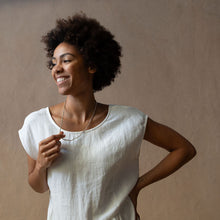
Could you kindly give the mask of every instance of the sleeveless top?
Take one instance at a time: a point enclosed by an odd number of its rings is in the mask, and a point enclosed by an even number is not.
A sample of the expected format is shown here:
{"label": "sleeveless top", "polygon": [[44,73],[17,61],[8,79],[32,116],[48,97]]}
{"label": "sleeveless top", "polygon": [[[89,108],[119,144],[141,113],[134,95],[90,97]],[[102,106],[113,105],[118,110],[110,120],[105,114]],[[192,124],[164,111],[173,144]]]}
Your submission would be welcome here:
{"label": "sleeveless top", "polygon": [[[48,168],[47,179],[50,192],[50,196],[47,216],[47,220],[135,220],[135,210],[131,201],[128,195],[136,183],[139,176],[139,153],[141,144],[145,131],[148,116],[135,108],[126,106],[114,105],[109,105],[108,113],[105,119],[95,127],[87,130],[79,137],[72,142],[61,140],[61,156]],[[54,134],[59,133],[59,127],[52,118],[48,107],[47,107],[31,113],[25,119],[23,126],[19,131],[19,136],[26,153],[36,161],[38,154],[38,145],[40,141]],[[62,129],[68,139],[78,136],[80,132],[74,132],[66,131]]]}

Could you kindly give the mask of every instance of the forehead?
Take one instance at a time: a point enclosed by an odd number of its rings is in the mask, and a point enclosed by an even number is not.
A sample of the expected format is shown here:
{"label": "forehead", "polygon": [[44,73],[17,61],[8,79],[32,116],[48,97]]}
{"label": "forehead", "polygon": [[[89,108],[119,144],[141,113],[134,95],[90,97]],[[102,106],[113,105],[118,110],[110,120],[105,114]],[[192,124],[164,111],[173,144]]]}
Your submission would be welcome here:
{"label": "forehead", "polygon": [[54,58],[58,58],[64,54],[68,54],[68,53],[72,54],[76,56],[81,56],[81,55],[78,50],[75,46],[65,42],[63,42],[59,44],[55,49],[53,55]]}

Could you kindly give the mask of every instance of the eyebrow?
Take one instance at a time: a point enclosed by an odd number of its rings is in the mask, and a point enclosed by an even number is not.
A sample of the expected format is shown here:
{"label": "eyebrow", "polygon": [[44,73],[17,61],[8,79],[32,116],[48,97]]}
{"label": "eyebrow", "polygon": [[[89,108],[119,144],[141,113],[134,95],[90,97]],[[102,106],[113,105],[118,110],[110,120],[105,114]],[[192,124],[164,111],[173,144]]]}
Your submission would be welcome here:
{"label": "eyebrow", "polygon": [[[77,57],[73,54],[69,53],[65,53],[61,55],[60,54],[60,58],[62,58],[67,55],[72,55],[70,56]],[[52,60],[57,59],[54,57],[52,57]]]}

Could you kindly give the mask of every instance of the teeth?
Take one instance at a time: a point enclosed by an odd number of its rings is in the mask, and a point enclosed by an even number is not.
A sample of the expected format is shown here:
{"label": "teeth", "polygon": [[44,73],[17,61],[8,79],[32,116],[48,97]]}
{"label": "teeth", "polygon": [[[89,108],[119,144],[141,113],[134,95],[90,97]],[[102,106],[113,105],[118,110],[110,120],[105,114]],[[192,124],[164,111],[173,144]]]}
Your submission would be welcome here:
{"label": "teeth", "polygon": [[58,77],[57,82],[61,82],[65,80],[65,78],[59,78]]}

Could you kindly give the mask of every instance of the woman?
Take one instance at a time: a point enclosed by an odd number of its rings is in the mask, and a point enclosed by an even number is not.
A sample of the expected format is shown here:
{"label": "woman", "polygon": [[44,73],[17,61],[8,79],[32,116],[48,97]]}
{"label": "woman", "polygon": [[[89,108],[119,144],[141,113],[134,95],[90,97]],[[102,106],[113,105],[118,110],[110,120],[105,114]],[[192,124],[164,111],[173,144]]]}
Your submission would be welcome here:
{"label": "woman", "polygon": [[[191,143],[175,131],[150,119],[147,115],[132,107],[97,103],[93,93],[109,85],[120,71],[121,46],[114,39],[113,35],[95,20],[80,14],[76,14],[72,17],[57,20],[56,27],[43,36],[42,40],[46,45],[46,49],[49,60],[48,66],[51,70],[52,76],[57,86],[59,94],[66,96],[64,103],[41,109],[28,115],[25,120],[23,127],[19,131],[20,138],[28,157],[29,183],[34,190],[41,193],[50,190],[50,198],[47,219],[55,220],[68,219],[87,220],[91,219],[100,220],[120,219],[125,220],[134,220],[139,218],[136,210],[138,193],[146,186],[171,174],[195,156],[196,152]],[[143,139],[171,152],[156,166],[139,178],[138,172],[138,161],[140,146]]]}

